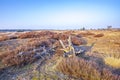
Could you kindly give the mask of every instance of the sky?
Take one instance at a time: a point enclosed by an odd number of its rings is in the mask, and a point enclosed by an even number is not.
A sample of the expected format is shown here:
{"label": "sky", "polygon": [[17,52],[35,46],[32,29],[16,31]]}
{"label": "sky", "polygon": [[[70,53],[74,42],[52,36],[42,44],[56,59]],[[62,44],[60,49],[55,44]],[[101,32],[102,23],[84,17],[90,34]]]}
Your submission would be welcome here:
{"label": "sky", "polygon": [[0,0],[0,29],[80,29],[84,27],[89,29],[106,28],[108,27],[106,26],[111,26],[115,28],[120,28],[120,0]]}

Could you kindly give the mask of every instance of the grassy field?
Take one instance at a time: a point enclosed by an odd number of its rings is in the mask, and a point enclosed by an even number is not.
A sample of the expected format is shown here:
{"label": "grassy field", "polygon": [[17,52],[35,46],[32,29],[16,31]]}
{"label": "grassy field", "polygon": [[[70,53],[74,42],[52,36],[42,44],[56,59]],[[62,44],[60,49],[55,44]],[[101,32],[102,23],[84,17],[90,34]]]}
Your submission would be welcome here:
{"label": "grassy field", "polygon": [[[29,80],[120,80],[120,30],[83,30],[85,31],[77,30],[71,30],[61,31],[57,30],[59,31],[40,31],[20,32],[6,32],[0,33],[0,79],[3,80],[24,80],[22,79]],[[89,46],[93,43],[95,43],[91,50],[87,52],[86,52],[84,56],[77,56],[63,57],[64,52],[59,40],[62,40],[66,46],[68,44],[67,40],[71,35],[71,40],[73,45],[78,46]]]}

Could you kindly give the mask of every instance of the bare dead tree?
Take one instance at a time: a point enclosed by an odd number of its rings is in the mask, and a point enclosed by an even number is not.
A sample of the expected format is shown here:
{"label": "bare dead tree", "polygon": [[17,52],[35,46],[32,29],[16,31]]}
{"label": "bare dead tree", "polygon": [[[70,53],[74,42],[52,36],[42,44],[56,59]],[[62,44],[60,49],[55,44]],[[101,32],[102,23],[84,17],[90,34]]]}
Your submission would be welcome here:
{"label": "bare dead tree", "polygon": [[92,47],[94,46],[95,42],[91,44],[91,46],[82,45],[80,46],[76,46],[72,44],[71,40],[71,36],[69,36],[68,42],[68,46],[65,46],[61,40],[59,40],[61,45],[63,49],[62,50],[64,51],[64,55],[62,56],[67,57],[70,55],[76,56],[79,55],[85,55],[86,52],[91,51]]}

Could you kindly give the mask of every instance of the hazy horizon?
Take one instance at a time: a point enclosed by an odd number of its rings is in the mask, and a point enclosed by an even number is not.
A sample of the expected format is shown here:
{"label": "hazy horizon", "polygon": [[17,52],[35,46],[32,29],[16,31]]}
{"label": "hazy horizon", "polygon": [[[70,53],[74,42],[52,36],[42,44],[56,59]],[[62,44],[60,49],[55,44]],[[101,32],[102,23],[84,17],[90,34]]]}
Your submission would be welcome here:
{"label": "hazy horizon", "polygon": [[120,5],[120,0],[0,0],[0,29],[80,29],[83,27],[87,28],[88,29],[106,28],[107,26],[111,26],[114,28],[120,28],[120,9],[119,11]]}

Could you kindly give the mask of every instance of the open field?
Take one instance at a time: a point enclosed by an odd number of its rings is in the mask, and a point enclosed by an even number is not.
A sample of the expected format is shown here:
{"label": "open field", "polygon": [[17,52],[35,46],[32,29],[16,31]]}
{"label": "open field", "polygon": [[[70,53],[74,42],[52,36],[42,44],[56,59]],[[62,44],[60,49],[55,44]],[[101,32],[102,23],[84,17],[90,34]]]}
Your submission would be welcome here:
{"label": "open field", "polygon": [[[0,80],[120,80],[120,30],[66,30],[56,31],[53,30],[49,31],[41,31],[11,32],[1,32],[0,35]],[[88,46],[82,51],[86,50],[88,51],[83,52],[79,52],[79,53],[75,55],[71,52],[73,47],[76,50],[74,46],[82,50],[82,46]],[[72,45],[67,45],[69,44],[68,39],[71,38],[71,41]],[[60,44],[60,40],[62,41],[65,46],[65,48]],[[68,57],[63,57],[64,55]],[[94,46],[91,45],[94,43]]]}

